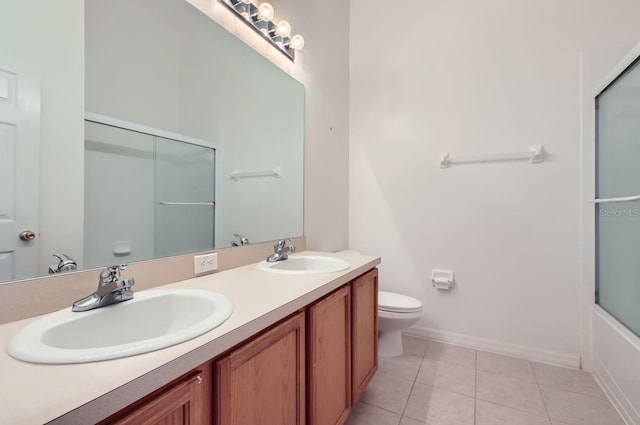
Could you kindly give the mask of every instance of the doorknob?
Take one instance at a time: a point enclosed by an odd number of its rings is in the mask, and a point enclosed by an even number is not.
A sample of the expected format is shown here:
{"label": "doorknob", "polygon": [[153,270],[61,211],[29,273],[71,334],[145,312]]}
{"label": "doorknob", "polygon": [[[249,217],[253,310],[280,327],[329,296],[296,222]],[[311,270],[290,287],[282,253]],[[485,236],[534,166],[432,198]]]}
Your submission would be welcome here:
{"label": "doorknob", "polygon": [[25,230],[19,233],[19,238],[23,241],[30,241],[34,239],[35,239],[36,235],[32,230]]}

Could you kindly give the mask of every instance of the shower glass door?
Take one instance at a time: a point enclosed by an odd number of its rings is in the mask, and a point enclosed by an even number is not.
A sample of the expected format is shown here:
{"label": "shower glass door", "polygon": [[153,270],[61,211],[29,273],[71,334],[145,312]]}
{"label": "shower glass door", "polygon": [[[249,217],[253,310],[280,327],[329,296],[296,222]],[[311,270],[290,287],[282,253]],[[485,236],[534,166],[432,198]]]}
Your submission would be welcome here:
{"label": "shower glass door", "polygon": [[604,309],[633,332],[640,337],[640,200],[635,199],[640,193],[640,64],[638,59],[596,97],[597,128],[596,137],[596,196],[600,201],[596,205],[596,302]]}
{"label": "shower glass door", "polygon": [[155,211],[155,257],[165,257],[197,251],[210,250],[214,248],[215,186],[215,149],[156,136],[154,137],[155,149],[154,173],[156,206]]}

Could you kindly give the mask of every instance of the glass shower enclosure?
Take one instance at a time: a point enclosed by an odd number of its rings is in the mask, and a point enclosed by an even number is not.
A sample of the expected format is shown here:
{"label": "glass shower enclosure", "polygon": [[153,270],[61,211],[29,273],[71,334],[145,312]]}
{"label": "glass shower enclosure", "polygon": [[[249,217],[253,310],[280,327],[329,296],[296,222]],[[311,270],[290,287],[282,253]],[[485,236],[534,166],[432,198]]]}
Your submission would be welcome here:
{"label": "glass shower enclosure", "polygon": [[596,96],[596,285],[596,302],[605,310],[635,334],[640,336],[640,57]]}
{"label": "glass shower enclosure", "polygon": [[85,120],[85,196],[84,267],[101,267],[105,265],[145,260],[214,249],[215,243],[215,175],[216,149],[177,135],[167,136],[161,131],[101,117],[107,123]]}

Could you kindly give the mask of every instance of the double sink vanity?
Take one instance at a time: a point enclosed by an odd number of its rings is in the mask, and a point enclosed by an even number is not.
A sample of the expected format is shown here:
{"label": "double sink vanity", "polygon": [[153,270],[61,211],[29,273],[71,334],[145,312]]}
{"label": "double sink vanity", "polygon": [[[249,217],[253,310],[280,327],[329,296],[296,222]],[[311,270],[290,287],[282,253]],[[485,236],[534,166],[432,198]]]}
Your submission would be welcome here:
{"label": "double sink vanity", "polygon": [[264,423],[269,424],[342,423],[377,369],[377,268],[381,259],[349,252],[335,254],[303,252],[283,261],[247,265],[138,292],[132,300],[80,313],[68,309],[43,316],[0,325],[0,339],[12,356],[3,351],[0,363],[0,424],[87,424],[91,423],[128,424],[153,423],[220,425]]}

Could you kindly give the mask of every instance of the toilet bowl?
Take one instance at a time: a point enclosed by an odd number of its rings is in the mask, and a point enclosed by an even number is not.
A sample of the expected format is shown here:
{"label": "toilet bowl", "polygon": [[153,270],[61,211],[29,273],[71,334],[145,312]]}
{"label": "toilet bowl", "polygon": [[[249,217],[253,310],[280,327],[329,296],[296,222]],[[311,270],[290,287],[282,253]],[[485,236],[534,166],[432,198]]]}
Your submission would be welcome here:
{"label": "toilet bowl", "polygon": [[379,334],[378,355],[382,357],[393,357],[402,355],[403,351],[401,336],[401,331],[417,322],[422,315],[422,303],[417,299],[404,295],[391,292],[378,291],[378,326]]}

